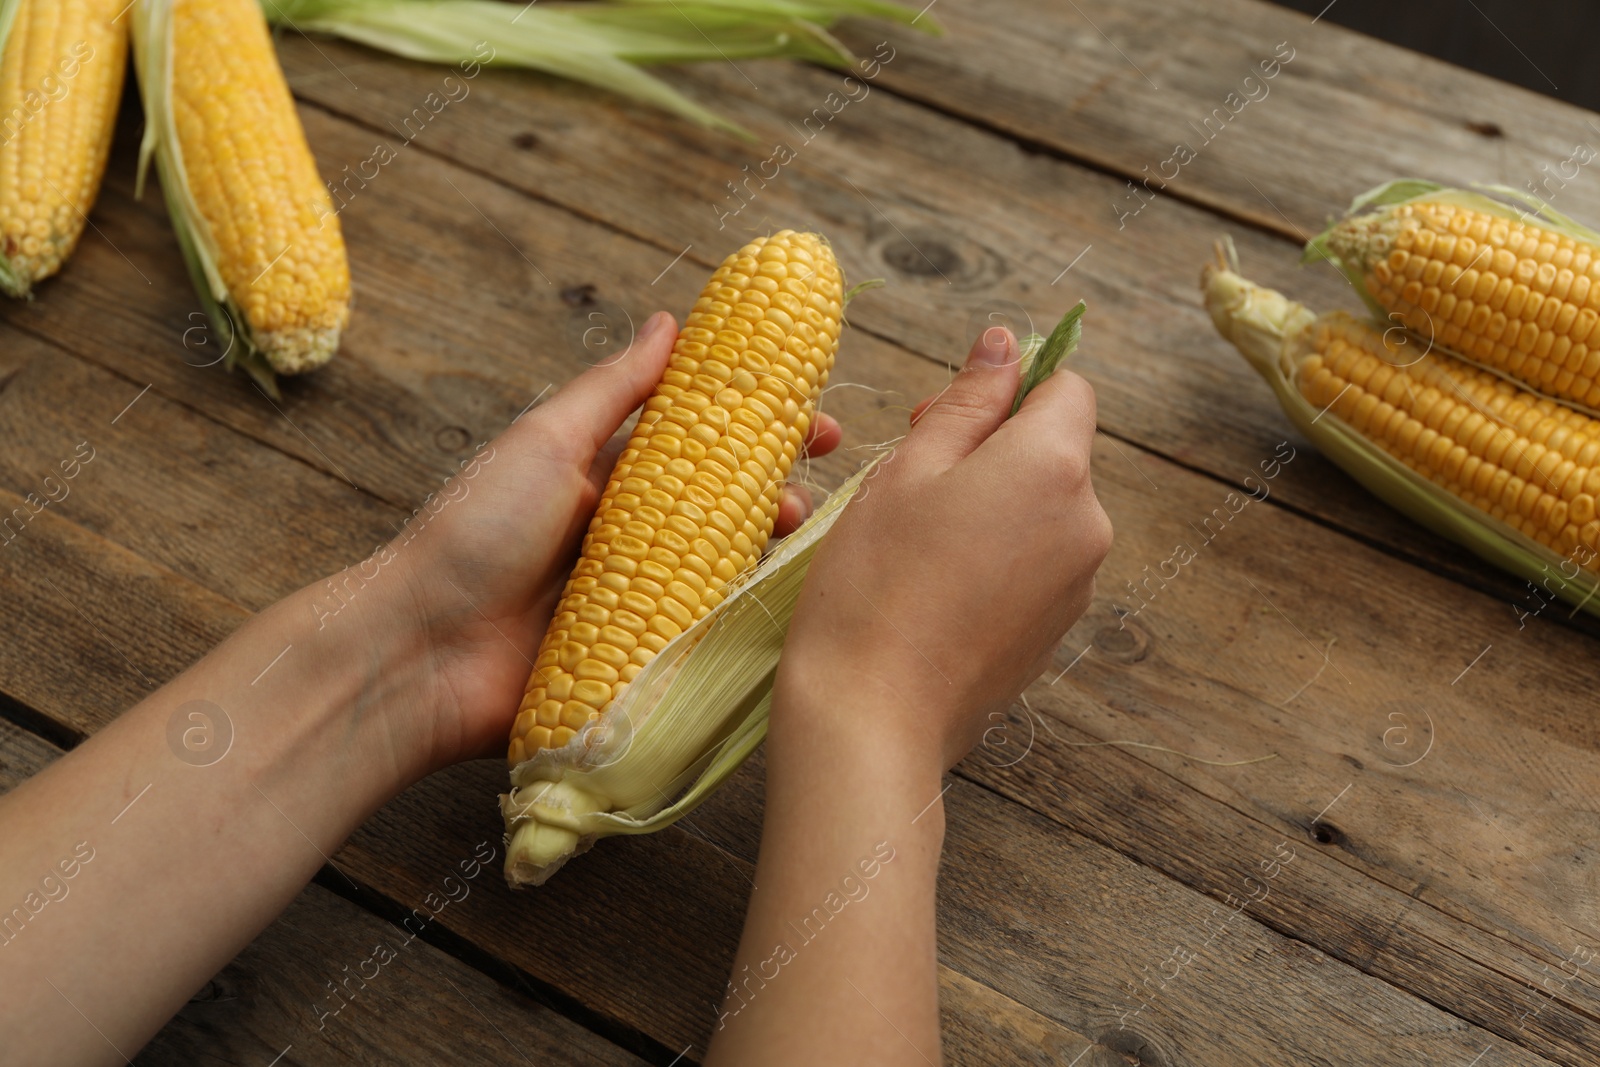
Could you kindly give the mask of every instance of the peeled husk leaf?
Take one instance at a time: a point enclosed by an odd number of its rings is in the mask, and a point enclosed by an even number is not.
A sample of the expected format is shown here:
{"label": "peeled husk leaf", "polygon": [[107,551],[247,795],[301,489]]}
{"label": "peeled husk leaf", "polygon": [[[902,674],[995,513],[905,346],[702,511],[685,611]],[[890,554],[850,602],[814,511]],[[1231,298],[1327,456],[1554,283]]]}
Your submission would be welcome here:
{"label": "peeled husk leaf", "polygon": [[[743,763],[765,737],[773,681],[789,625],[812,557],[850,499],[870,477],[885,453],[872,460],[829,496],[799,529],[781,541],[725,599],[657,654],[598,718],[563,748],[540,750],[511,770],[512,791],[499,797],[508,837],[506,876],[512,886],[541,884],[573,855],[581,853],[600,837],[653,832],[671,824],[700,804]],[[1078,304],[1047,339],[1033,335],[1022,342],[1023,368],[1017,404],[1074,351],[1080,337],[1084,304]]]}
{"label": "peeled husk leaf", "polygon": [[188,181],[171,106],[172,0],[139,0],[131,16],[133,50],[146,122],[140,150],[135,197],[141,196],[152,160],[156,165],[168,213],[188,271],[212,329],[225,366],[242,368],[272,398],[279,398],[275,375],[243,312],[230,295],[217,265],[219,256],[210,228],[196,204]]}
{"label": "peeled husk leaf", "polygon": [[[579,3],[507,3],[500,0],[260,0],[270,22],[296,31],[336,36],[409,58],[436,63],[484,65],[533,69],[627,95],[706,126],[748,137],[748,133],[637,66],[768,57],[792,57],[843,68],[854,60],[850,52],[824,28],[845,15],[870,15],[910,23],[916,12],[885,0],[819,0],[809,3],[774,0],[595,0]],[[493,48],[493,59],[485,60],[479,44]]]}
{"label": "peeled husk leaf", "polygon": [[[1590,614],[1600,615],[1600,579],[1554,551],[1464,501],[1409,468],[1330,411],[1319,411],[1302,395],[1295,381],[1295,368],[1308,347],[1315,314],[1276,291],[1255,285],[1237,273],[1235,263],[1223,262],[1206,267],[1201,279],[1206,305],[1219,332],[1234,345],[1272,388],[1289,420],[1319,451],[1379,498],[1427,528],[1463,546],[1498,567],[1536,584]],[[1436,350],[1436,358],[1454,358]]]}

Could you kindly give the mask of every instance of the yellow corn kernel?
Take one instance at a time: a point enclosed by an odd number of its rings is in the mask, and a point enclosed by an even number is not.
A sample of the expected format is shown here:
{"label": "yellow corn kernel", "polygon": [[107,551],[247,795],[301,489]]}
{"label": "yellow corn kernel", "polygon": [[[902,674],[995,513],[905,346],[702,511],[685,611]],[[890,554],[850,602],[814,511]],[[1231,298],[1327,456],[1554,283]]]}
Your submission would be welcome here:
{"label": "yellow corn kernel", "polygon": [[291,375],[309,370],[331,359],[349,315],[350,279],[340,224],[309,148],[257,0],[173,0],[172,111],[186,179],[218,253],[218,269],[232,299],[243,314],[256,343],[276,371]]}
{"label": "yellow corn kernel", "polygon": [[661,649],[719,603],[724,590],[764,549],[775,522],[782,486],[799,451],[834,360],[841,326],[842,277],[829,247],[817,235],[785,231],[747,244],[716,269],[680,333],[667,370],[648,402],[609,480],[560,605],[573,622],[557,617],[541,646],[520,707],[542,709],[559,699],[559,725],[519,713],[508,753],[513,765],[547,747],[562,747],[578,735]]}
{"label": "yellow corn kernel", "polygon": [[1582,240],[1459,204],[1423,198],[1344,220],[1330,231],[1326,244],[1350,269],[1361,274],[1372,298],[1395,318],[1423,338],[1558,399],[1591,406],[1600,398],[1600,331],[1600,251]]}
{"label": "yellow corn kernel", "polygon": [[96,197],[105,168],[121,94],[127,54],[126,0],[19,0],[0,61],[0,288],[15,296],[25,296],[33,283],[56,273],[76,247]]}
{"label": "yellow corn kernel", "polygon": [[[1506,380],[1435,351],[1418,359],[1415,348],[1387,342],[1383,331],[1340,312],[1322,316],[1305,334],[1308,344],[1298,358],[1297,385],[1309,402],[1336,415],[1408,466],[1472,505],[1566,556],[1579,544],[1600,555],[1600,523],[1595,523],[1595,494],[1600,491],[1600,469],[1580,464],[1572,457],[1596,455],[1586,445],[1600,441],[1600,422],[1520,389]],[[1394,375],[1384,379],[1393,413],[1381,418],[1375,396],[1359,383],[1379,377],[1373,366],[1380,364]]]}

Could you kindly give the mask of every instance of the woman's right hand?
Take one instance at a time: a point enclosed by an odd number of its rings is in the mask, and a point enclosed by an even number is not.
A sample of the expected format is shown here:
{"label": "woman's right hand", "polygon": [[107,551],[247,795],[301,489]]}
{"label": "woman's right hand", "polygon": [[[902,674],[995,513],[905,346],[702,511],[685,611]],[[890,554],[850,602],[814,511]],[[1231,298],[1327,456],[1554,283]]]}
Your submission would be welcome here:
{"label": "woman's right hand", "polygon": [[[1090,484],[1090,454],[1095,425],[1094,390],[1080,376],[1060,369],[1031,393],[1016,416],[1007,419],[1019,381],[1018,343],[1008,330],[993,327],[980,338],[949,387],[914,412],[911,431],[865,482],[816,552],[790,629],[778,676],[773,718],[774,737],[794,730],[836,738],[873,730],[872,740],[938,760],[940,772],[957,762],[981,737],[992,712],[1002,711],[1043,671],[1064,633],[1091,604],[1095,573],[1111,545],[1112,530]],[[835,708],[854,720],[837,724],[808,721]],[[805,724],[781,722],[784,708],[805,709]],[[865,699],[869,718],[862,722],[863,699],[828,699],[844,690]]]}

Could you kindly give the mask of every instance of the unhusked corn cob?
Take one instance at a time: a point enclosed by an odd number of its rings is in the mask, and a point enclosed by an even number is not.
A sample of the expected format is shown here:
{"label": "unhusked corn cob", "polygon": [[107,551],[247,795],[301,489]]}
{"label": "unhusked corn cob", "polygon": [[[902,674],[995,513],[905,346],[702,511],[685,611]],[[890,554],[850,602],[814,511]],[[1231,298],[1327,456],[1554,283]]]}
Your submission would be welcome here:
{"label": "unhusked corn cob", "polygon": [[171,109],[187,184],[217,252],[216,266],[256,345],[275,371],[291,375],[318,367],[334,354],[349,314],[350,278],[340,224],[305,137],[257,0],[171,0]]}
{"label": "unhusked corn cob", "polygon": [[1312,406],[1332,413],[1419,474],[1496,519],[1502,521],[1565,557],[1583,544],[1591,561],[1600,553],[1600,521],[1595,516],[1600,487],[1600,423],[1579,412],[1520,389],[1498,377],[1436,352],[1419,356],[1417,344],[1396,345],[1375,327],[1338,312],[1321,317],[1311,326],[1294,381]]}
{"label": "unhusked corn cob", "polygon": [[786,230],[748,244],[722,263],[705,287],[676,342],[668,369],[646,405],[604,492],[577,564],[543,642],[512,731],[507,760],[514,766],[544,748],[564,746],[605,708],[667,643],[713,608],[729,583],[759,558],[773,529],[782,489],[803,441],[833,363],[841,329],[842,278],[829,246],[816,235]]}
{"label": "unhusked corn cob", "polygon": [[1352,272],[1359,273],[1371,298],[1414,332],[1487,367],[1512,376],[1546,394],[1595,408],[1600,407],[1600,250],[1579,237],[1488,210],[1424,197],[1345,219],[1327,232],[1326,244]]}
{"label": "unhusked corn cob", "polygon": [[[1338,313],[1320,317],[1276,291],[1252,283],[1237,273],[1230,250],[1218,245],[1218,261],[1201,274],[1206,306],[1217,328],[1268,382],[1289,419],[1326,457],[1391,506],[1498,567],[1526,579],[1539,596],[1553,595],[1600,616],[1600,474],[1600,422],[1560,401],[1530,391],[1425,343],[1382,321],[1363,322]],[[1420,182],[1404,182],[1369,193],[1356,204],[1386,195],[1408,196]]]}
{"label": "unhusked corn cob", "polygon": [[73,251],[83,231],[104,172],[122,88],[127,52],[127,29],[118,19],[128,0],[18,0],[0,58],[0,286],[13,296],[25,296],[32,284],[56,273]]}

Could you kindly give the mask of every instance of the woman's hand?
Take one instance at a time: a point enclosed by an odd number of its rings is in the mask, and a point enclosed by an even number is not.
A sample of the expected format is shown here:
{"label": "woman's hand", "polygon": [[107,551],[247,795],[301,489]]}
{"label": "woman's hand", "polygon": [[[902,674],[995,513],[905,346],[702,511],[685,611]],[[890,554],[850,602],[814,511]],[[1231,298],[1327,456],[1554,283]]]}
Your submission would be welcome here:
{"label": "woman's hand", "polygon": [[[1019,381],[1017,340],[1007,331],[995,327],[982,336],[949,388],[917,408],[909,436],[873,471],[817,552],[790,630],[779,674],[779,693],[836,693],[841,685],[868,695],[879,740],[925,753],[946,769],[973,747],[993,711],[1002,710],[1042,671],[1058,642],[1092,599],[1094,574],[1109,549],[1112,529],[1090,486],[1090,450],[1095,427],[1095,399],[1091,387],[1078,375],[1060,370],[1032,392],[1016,415],[1007,419]],[[803,699],[807,719],[845,702]],[[787,726],[774,711],[775,738]],[[845,735],[862,727],[859,721],[841,725]],[[808,721],[804,729],[826,731],[824,725]]]}
{"label": "woman's hand", "polygon": [[980,736],[989,712],[1003,707],[1039,673],[1063,633],[1086,608],[1112,533],[1088,481],[1095,399],[1082,378],[1059,371],[1031,394],[1016,417],[1006,420],[1018,385],[1018,344],[1007,331],[985,333],[950,387],[917,410],[910,434],[864,483],[814,556],[787,639],[773,698],[767,762],[765,823],[750,912],[707,1066],[756,1062],[775,1066],[851,1062],[911,1066],[938,1062],[939,1029],[934,890],[944,829],[940,777]]}
{"label": "woman's hand", "polygon": [[[625,354],[587,371],[516,421],[440,492],[436,516],[412,521],[422,532],[402,535],[389,546],[406,592],[396,613],[387,603],[382,627],[408,628],[423,639],[415,701],[407,702],[404,744],[425,745],[430,769],[468,758],[502,755],[511,723],[542,638],[624,439],[612,436],[659,382],[676,337],[676,324],[668,313],[652,315]],[[786,487],[774,535],[789,533],[808,516],[812,503],[804,488]],[[840,426],[829,416],[815,418],[806,449],[812,455],[826,454],[840,443]]]}
{"label": "woman's hand", "polygon": [[[0,1026],[11,1061],[45,1065],[124,1062],[117,1048],[137,1049],[211,976],[267,925],[359,824],[414,780],[459,759],[501,754],[534,654],[620,445],[610,438],[659,381],[675,337],[671,316],[653,316],[625,356],[583,374],[511,426],[420,510],[397,539],[366,562],[289,596],[248,621],[216,649],[50,767],[0,798],[0,900],[21,901],[77,842],[94,858],[92,869],[73,883],[70,923],[51,911],[20,936],[0,930]],[[810,507],[798,492],[784,499],[780,529],[792,528]],[[838,443],[838,425],[819,416],[811,450],[825,451]]]}

